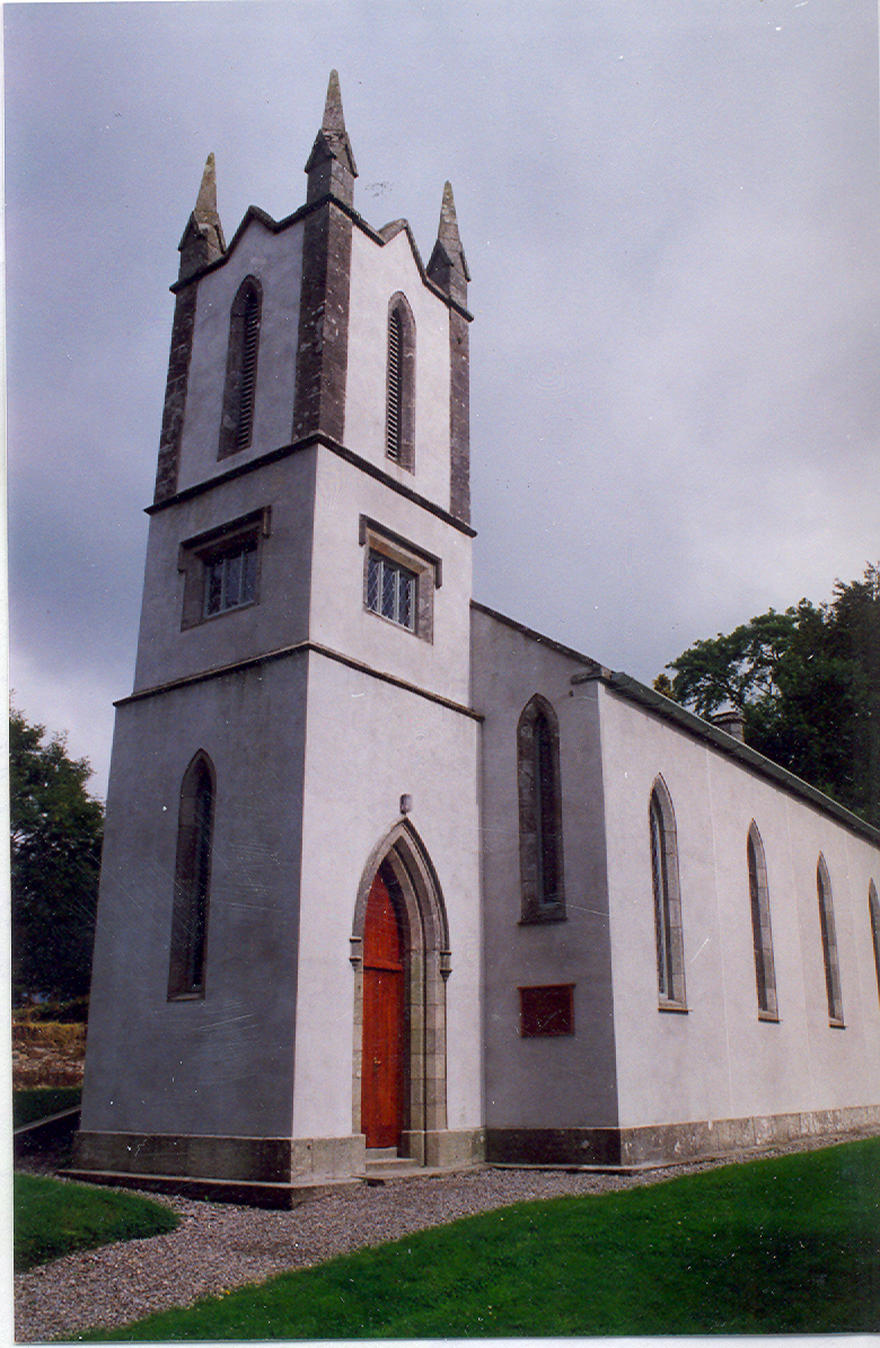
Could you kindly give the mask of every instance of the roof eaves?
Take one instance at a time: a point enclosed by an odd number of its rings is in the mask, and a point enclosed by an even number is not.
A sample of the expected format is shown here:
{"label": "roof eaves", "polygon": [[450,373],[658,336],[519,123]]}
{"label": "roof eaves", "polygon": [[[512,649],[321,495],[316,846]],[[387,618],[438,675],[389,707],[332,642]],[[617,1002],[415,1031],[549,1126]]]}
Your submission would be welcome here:
{"label": "roof eaves", "polygon": [[880,844],[880,830],[811,785],[736,738],[623,672],[604,671],[601,675],[591,671],[572,675],[571,683],[575,684],[599,677],[611,690],[674,723],[691,735],[709,743],[714,747],[830,815],[853,831],[859,833],[875,844]]}

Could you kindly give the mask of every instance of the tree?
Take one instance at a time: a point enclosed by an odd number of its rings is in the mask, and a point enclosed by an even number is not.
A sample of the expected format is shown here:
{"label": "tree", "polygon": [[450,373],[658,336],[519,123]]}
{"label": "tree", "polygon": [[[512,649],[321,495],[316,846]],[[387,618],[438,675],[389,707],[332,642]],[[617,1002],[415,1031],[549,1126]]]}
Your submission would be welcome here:
{"label": "tree", "polygon": [[836,581],[833,601],[816,607],[804,598],[781,614],[772,609],[725,635],[697,642],[667,666],[675,676],[659,675],[654,688],[706,717],[728,706],[743,713],[745,739],[749,745],[876,824],[880,824],[880,567],[867,565],[863,578],[848,585]]}
{"label": "tree", "polygon": [[86,759],[74,760],[68,756],[64,735],[55,735],[44,744],[45,726],[29,724],[22,713],[13,709],[10,715],[10,795],[13,997],[19,1001],[29,995],[65,999],[88,993],[89,986],[103,824],[103,806],[84,789],[92,770]]}

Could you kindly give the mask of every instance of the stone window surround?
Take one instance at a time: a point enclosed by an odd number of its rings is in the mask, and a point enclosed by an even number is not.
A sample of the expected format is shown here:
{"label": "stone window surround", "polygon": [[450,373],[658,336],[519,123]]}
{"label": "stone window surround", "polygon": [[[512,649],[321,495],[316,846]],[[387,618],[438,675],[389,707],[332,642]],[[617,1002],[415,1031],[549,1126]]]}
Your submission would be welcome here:
{"label": "stone window surround", "polygon": [[[430,643],[433,641],[433,626],[434,592],[442,586],[442,563],[441,559],[361,513],[359,520],[359,544],[364,550],[362,595],[364,610],[371,616],[391,625],[398,631],[406,632]],[[415,623],[413,628],[408,628],[385,617],[368,606],[368,584],[369,560],[371,552],[377,553],[413,572],[416,577]]]}
{"label": "stone window surround", "polygon": [[[184,587],[181,630],[187,630],[206,622],[212,622],[259,602],[262,555],[262,541],[271,536],[271,507],[265,506],[179,543],[177,569],[184,575]],[[208,615],[204,610],[204,594],[207,564],[232,551],[253,537],[257,543],[256,576],[254,590],[254,598],[246,603]]]}
{"label": "stone window surround", "polygon": [[[747,863],[749,874],[749,886],[758,1009],[758,1019],[762,1021],[779,1022],[766,861],[762,839],[756,823],[753,819],[747,834]],[[763,1000],[761,995],[763,985]]]}
{"label": "stone window surround", "polygon": [[[535,693],[520,714],[516,735],[521,901],[520,926],[565,920],[564,859],[558,717],[547,698]],[[551,799],[549,807],[557,864],[557,883],[552,901],[545,901],[539,890],[540,867],[537,852],[539,841],[538,811],[541,807],[535,776],[534,749],[534,726],[541,715],[550,733],[552,768]]]}
{"label": "stone window surround", "polygon": [[[649,825],[651,841],[651,864],[655,936],[658,970],[658,1011],[687,1013],[684,964],[683,933],[676,822],[670,794],[662,775],[658,775],[652,787],[649,805]],[[657,893],[657,879],[653,862],[654,812],[655,808],[660,825],[662,892]],[[659,964],[665,950],[668,962],[667,971],[671,987],[664,991]],[[659,926],[661,920],[665,926],[662,933]]]}

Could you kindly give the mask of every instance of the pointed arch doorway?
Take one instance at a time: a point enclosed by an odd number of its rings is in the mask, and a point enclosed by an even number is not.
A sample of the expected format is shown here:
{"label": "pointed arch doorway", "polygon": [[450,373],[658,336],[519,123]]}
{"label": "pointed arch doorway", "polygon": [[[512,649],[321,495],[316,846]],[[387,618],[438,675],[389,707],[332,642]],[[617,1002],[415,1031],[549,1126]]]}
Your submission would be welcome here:
{"label": "pointed arch doorway", "polygon": [[365,1135],[367,1149],[397,1148],[400,1154],[424,1165],[437,1146],[437,1134],[446,1128],[446,983],[451,967],[445,906],[437,878],[423,844],[409,821],[402,821],[370,856],[359,887],[351,942],[355,981],[353,1116],[354,1132]]}

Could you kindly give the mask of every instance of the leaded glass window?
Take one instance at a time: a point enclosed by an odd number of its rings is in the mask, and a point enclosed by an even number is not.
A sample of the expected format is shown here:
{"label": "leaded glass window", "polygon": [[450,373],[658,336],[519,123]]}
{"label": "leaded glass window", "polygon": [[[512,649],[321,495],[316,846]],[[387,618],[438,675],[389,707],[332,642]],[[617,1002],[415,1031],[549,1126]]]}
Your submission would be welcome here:
{"label": "leaded glass window", "polygon": [[521,922],[528,923],[561,920],[565,918],[562,804],[558,718],[552,706],[542,695],[535,694],[521,713],[517,728],[517,766],[519,809],[519,839],[522,907]]}
{"label": "leaded glass window", "polygon": [[869,885],[869,912],[875,968],[878,990],[880,996],[880,906],[876,887],[872,879]]}
{"label": "leaded glass window", "polygon": [[211,616],[253,602],[256,594],[257,564],[257,540],[253,536],[236,543],[233,547],[205,563],[205,586],[204,609],[205,616]]}
{"label": "leaded glass window", "polygon": [[366,604],[368,609],[411,631],[415,631],[416,621],[416,596],[417,576],[411,570],[375,551],[370,551],[368,564]]}
{"label": "leaded glass window", "polygon": [[681,900],[678,869],[677,837],[672,803],[662,778],[658,778],[652,791],[649,808],[649,818],[658,993],[661,1009],[684,1010],[686,1004]]}
{"label": "leaded glass window", "polygon": [[213,767],[205,754],[200,751],[192,761],[184,777],[180,793],[168,994],[170,998],[204,996],[206,952],[211,874],[212,842],[215,789]]}
{"label": "leaded glass window", "polygon": [[838,1026],[843,1026],[843,1012],[836,932],[831,885],[824,857],[820,855],[817,867],[817,889],[829,1022]]}
{"label": "leaded glass window", "polygon": [[753,821],[747,837],[747,863],[758,1008],[763,1019],[775,1019],[777,1015],[777,999],[766,863],[762,841],[757,826]]}

